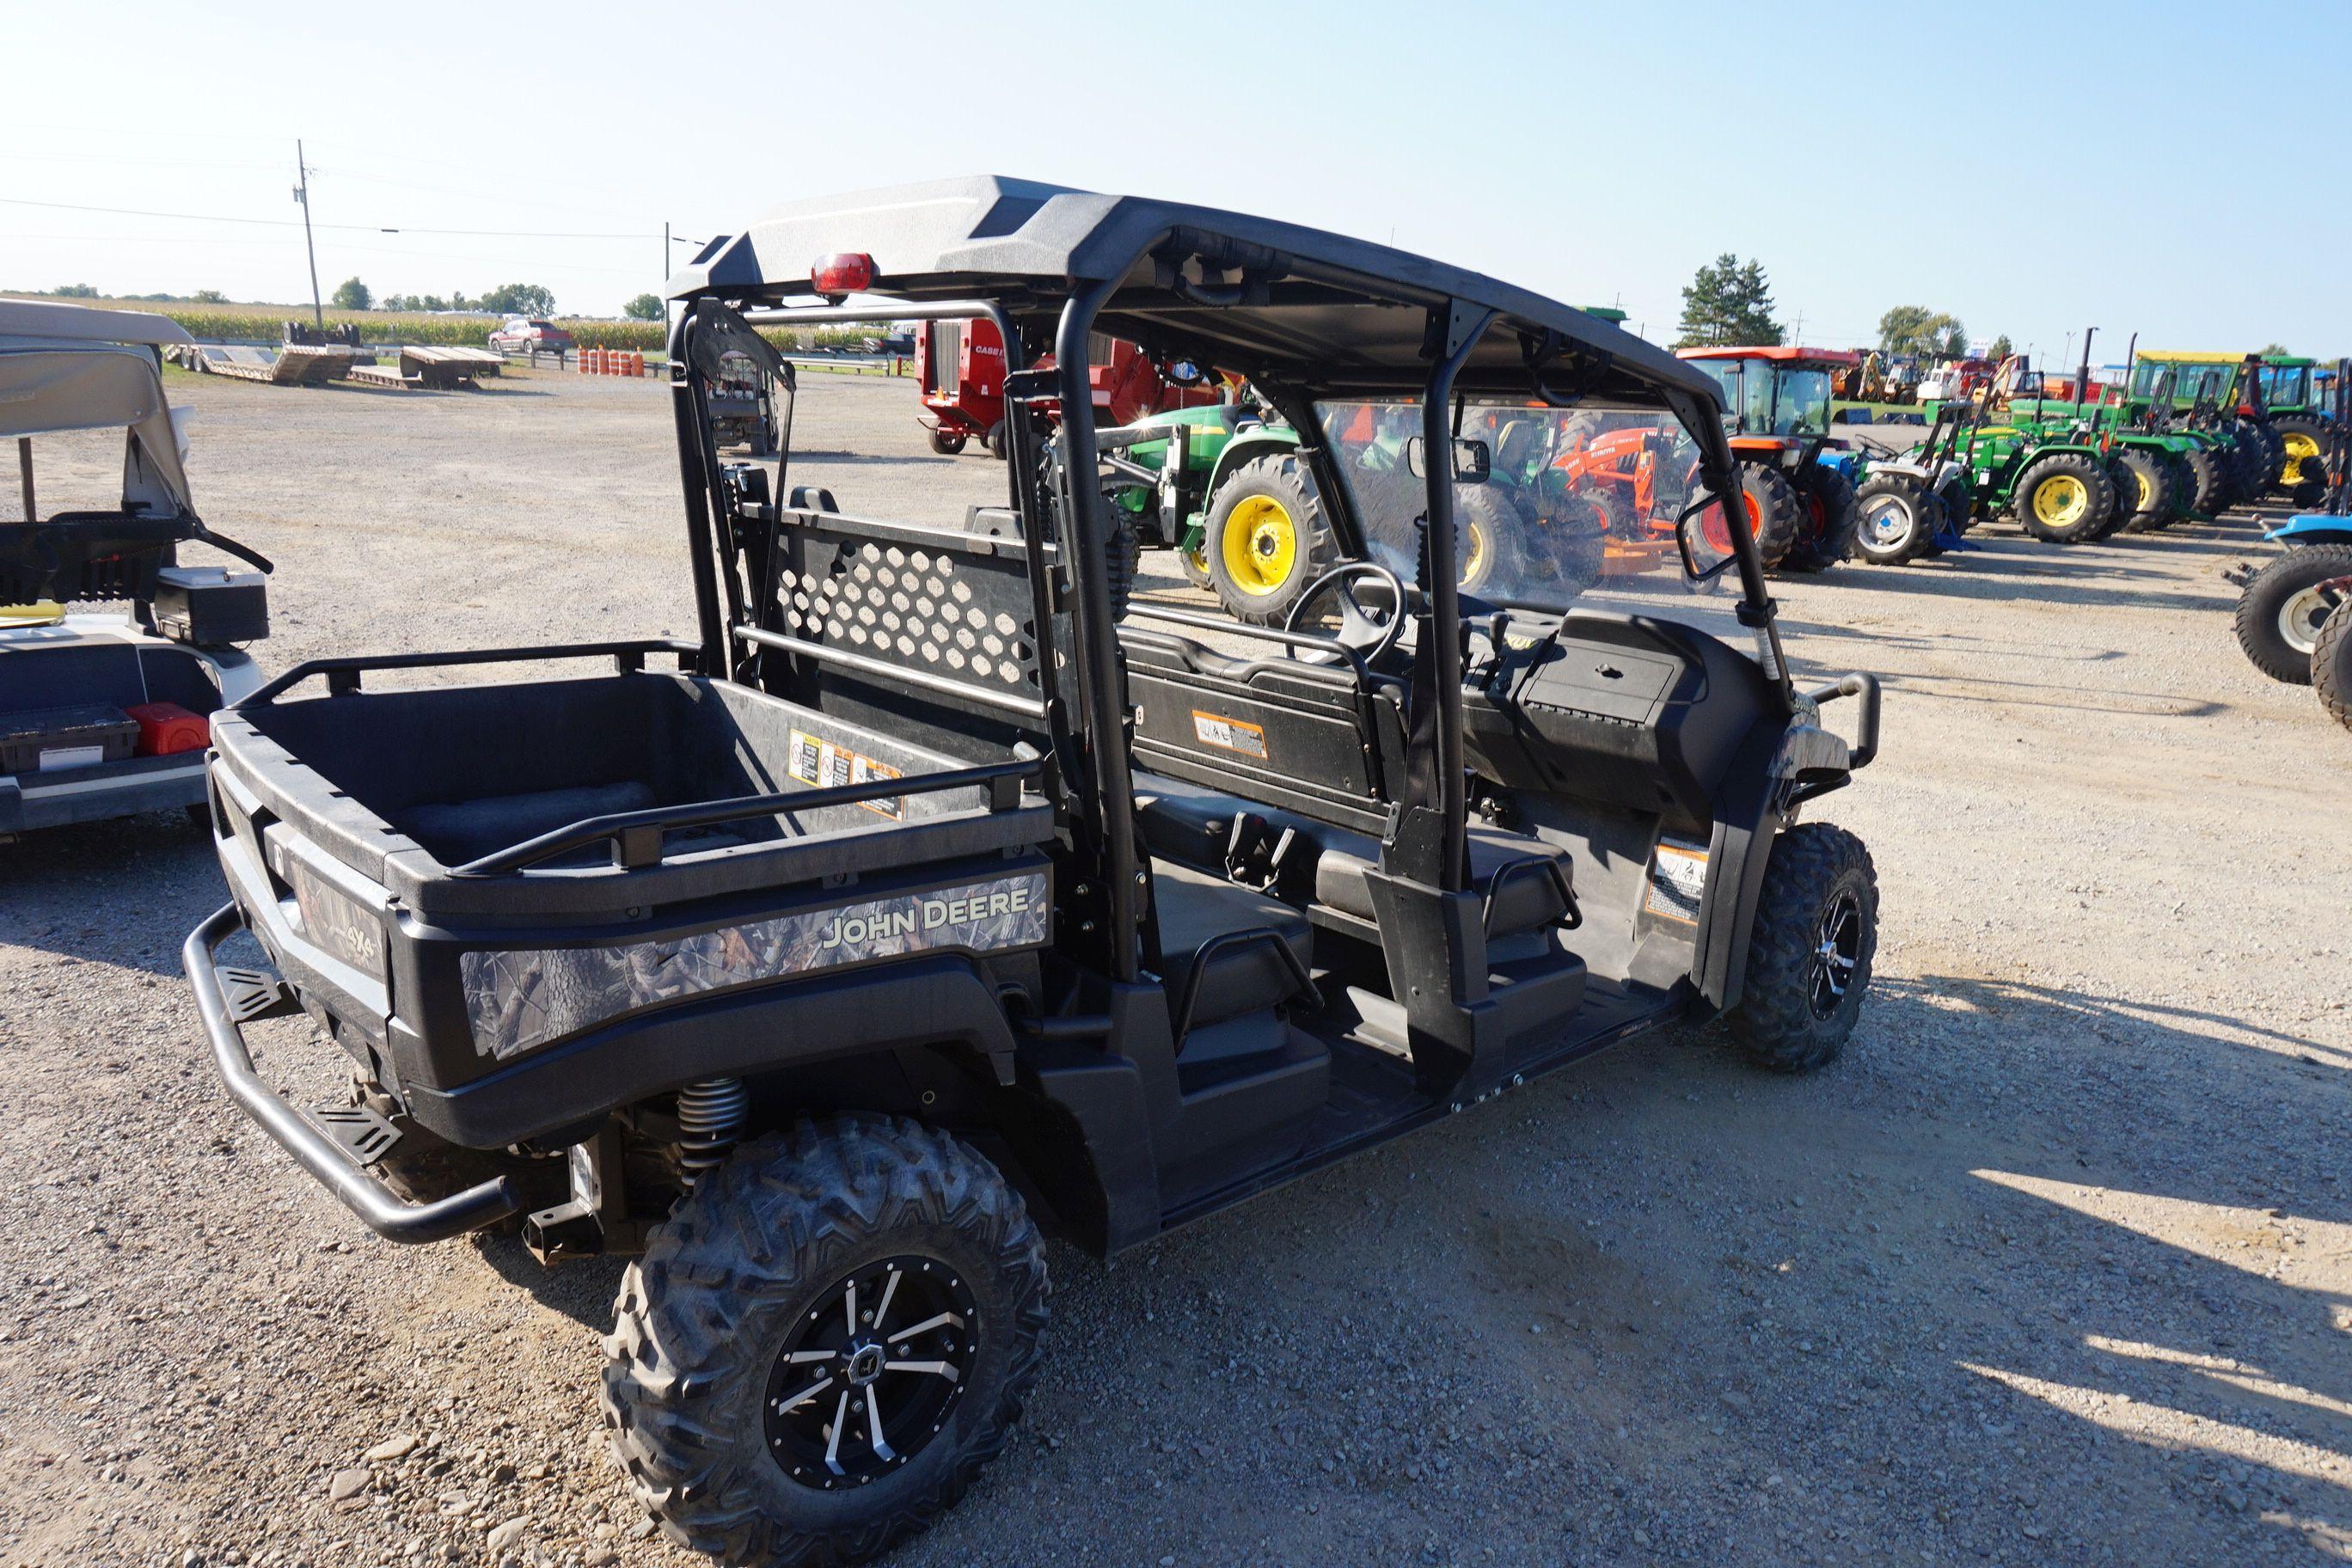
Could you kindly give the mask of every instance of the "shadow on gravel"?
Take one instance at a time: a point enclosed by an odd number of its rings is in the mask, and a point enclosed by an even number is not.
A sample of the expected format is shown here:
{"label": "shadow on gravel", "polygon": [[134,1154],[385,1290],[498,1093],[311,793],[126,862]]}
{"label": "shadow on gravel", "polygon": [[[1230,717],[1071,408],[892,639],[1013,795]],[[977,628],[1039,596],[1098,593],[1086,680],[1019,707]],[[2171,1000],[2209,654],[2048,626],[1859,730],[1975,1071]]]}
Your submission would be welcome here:
{"label": "shadow on gravel", "polygon": [[[1368,1561],[1436,1535],[1496,1542],[1508,1563],[1920,1561],[2254,1563],[2308,1550],[2352,1515],[2352,1361],[2342,1352],[2352,1298],[2306,1282],[2340,1277],[2345,1198],[2324,1139],[2270,1148],[2258,1125],[2284,1104],[2340,1117],[2350,1058],[2217,1016],[2008,982],[1933,976],[1879,982],[1849,1059],[1811,1079],[1758,1075],[1703,1031],[1627,1047],[1099,1266],[1057,1248],[1054,1340],[1022,1447],[914,1560],[960,1563],[983,1549],[988,1507],[1097,1510],[1104,1540],[1161,1540],[1192,1560],[1272,1561]],[[1110,1497],[1098,1478],[1128,1474],[1142,1451],[1176,1497]],[[1236,1489],[1274,1505],[1231,1520],[1213,1510]]]}
{"label": "shadow on gravel", "polygon": [[183,936],[228,899],[208,834],[177,811],[36,831],[0,847],[0,942],[175,977],[180,973],[178,944]]}
{"label": "shadow on gravel", "polygon": [[[1888,690],[1915,696],[2007,709],[2026,707],[2147,717],[2203,717],[2228,711],[2229,704],[2210,699],[2162,692],[2093,691],[2079,684],[2003,679],[1977,673],[1959,674],[1899,670],[1865,655],[1860,667],[1878,676]],[[1891,647],[1926,646],[1924,639],[1874,638],[1865,633],[1783,620],[1783,626],[1806,637],[1847,637],[1862,642]],[[1836,679],[1849,665],[1790,656],[1789,661],[1792,677],[1800,687]],[[2112,650],[2084,651],[2071,656],[2053,650],[2042,663],[2097,663],[2126,657]]]}
{"label": "shadow on gravel", "polygon": [[469,1241],[485,1263],[505,1281],[525,1291],[538,1302],[601,1336],[612,1328],[614,1305],[625,1266],[624,1258],[600,1258],[570,1262],[552,1268],[541,1265],[517,1237],[476,1235]]}

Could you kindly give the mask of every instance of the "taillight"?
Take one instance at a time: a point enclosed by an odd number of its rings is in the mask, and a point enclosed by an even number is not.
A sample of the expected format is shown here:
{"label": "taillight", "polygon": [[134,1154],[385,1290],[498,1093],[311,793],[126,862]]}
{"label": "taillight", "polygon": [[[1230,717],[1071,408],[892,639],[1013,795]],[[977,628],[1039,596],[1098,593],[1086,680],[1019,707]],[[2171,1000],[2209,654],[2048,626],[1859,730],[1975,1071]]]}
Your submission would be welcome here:
{"label": "taillight", "polygon": [[875,273],[872,257],[863,253],[838,253],[820,258],[812,268],[811,275],[815,292],[835,298],[865,290],[871,287]]}

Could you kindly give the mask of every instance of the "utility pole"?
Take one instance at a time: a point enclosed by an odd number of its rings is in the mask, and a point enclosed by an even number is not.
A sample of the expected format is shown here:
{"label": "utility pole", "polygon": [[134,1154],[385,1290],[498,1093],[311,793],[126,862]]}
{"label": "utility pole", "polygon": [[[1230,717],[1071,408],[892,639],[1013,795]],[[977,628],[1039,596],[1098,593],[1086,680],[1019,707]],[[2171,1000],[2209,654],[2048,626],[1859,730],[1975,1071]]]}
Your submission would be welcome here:
{"label": "utility pole", "polygon": [[663,268],[660,277],[660,281],[666,292],[667,279],[671,268],[671,224],[666,220],[664,229]]}
{"label": "utility pole", "polygon": [[298,184],[294,191],[294,199],[303,206],[306,246],[313,295],[315,324],[323,330],[323,310],[320,299],[311,227],[311,216],[307,187],[307,165],[304,161],[301,141],[298,138]]}

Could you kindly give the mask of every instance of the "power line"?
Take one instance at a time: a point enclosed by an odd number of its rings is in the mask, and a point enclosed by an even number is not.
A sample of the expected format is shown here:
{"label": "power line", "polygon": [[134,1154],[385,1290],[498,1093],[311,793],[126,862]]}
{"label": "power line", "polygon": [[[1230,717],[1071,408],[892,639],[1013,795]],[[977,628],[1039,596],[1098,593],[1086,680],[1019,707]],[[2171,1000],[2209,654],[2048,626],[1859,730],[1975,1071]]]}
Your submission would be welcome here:
{"label": "power line", "polygon": [[[315,227],[351,232],[397,233],[485,237],[620,240],[640,241],[652,236],[650,231],[618,232],[523,231],[467,229],[376,225],[318,224]],[[0,197],[1,205],[187,221],[234,224],[260,226],[301,226],[299,220],[275,220],[219,215],[201,215],[142,209],[131,209]]]}

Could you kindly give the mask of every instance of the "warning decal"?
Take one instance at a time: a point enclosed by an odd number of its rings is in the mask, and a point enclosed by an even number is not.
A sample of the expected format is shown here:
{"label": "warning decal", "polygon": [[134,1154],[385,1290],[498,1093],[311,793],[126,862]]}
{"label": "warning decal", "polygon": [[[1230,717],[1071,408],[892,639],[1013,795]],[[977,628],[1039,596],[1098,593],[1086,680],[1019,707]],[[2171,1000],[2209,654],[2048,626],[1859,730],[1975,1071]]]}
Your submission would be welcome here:
{"label": "warning decal", "polygon": [[1708,871],[1708,851],[1706,846],[1661,838],[1650,868],[1643,907],[1650,913],[1694,924],[1697,921]]}
{"label": "warning decal", "polygon": [[1192,710],[1192,716],[1196,736],[1202,743],[1234,752],[1257,760],[1265,760],[1268,754],[1265,733],[1261,726],[1239,720]]}
{"label": "warning decal", "polygon": [[[787,763],[790,775],[814,787],[826,788],[901,777],[900,771],[843,747],[795,729],[790,733]],[[858,803],[866,809],[897,821],[902,816],[902,797],[892,796]]]}

